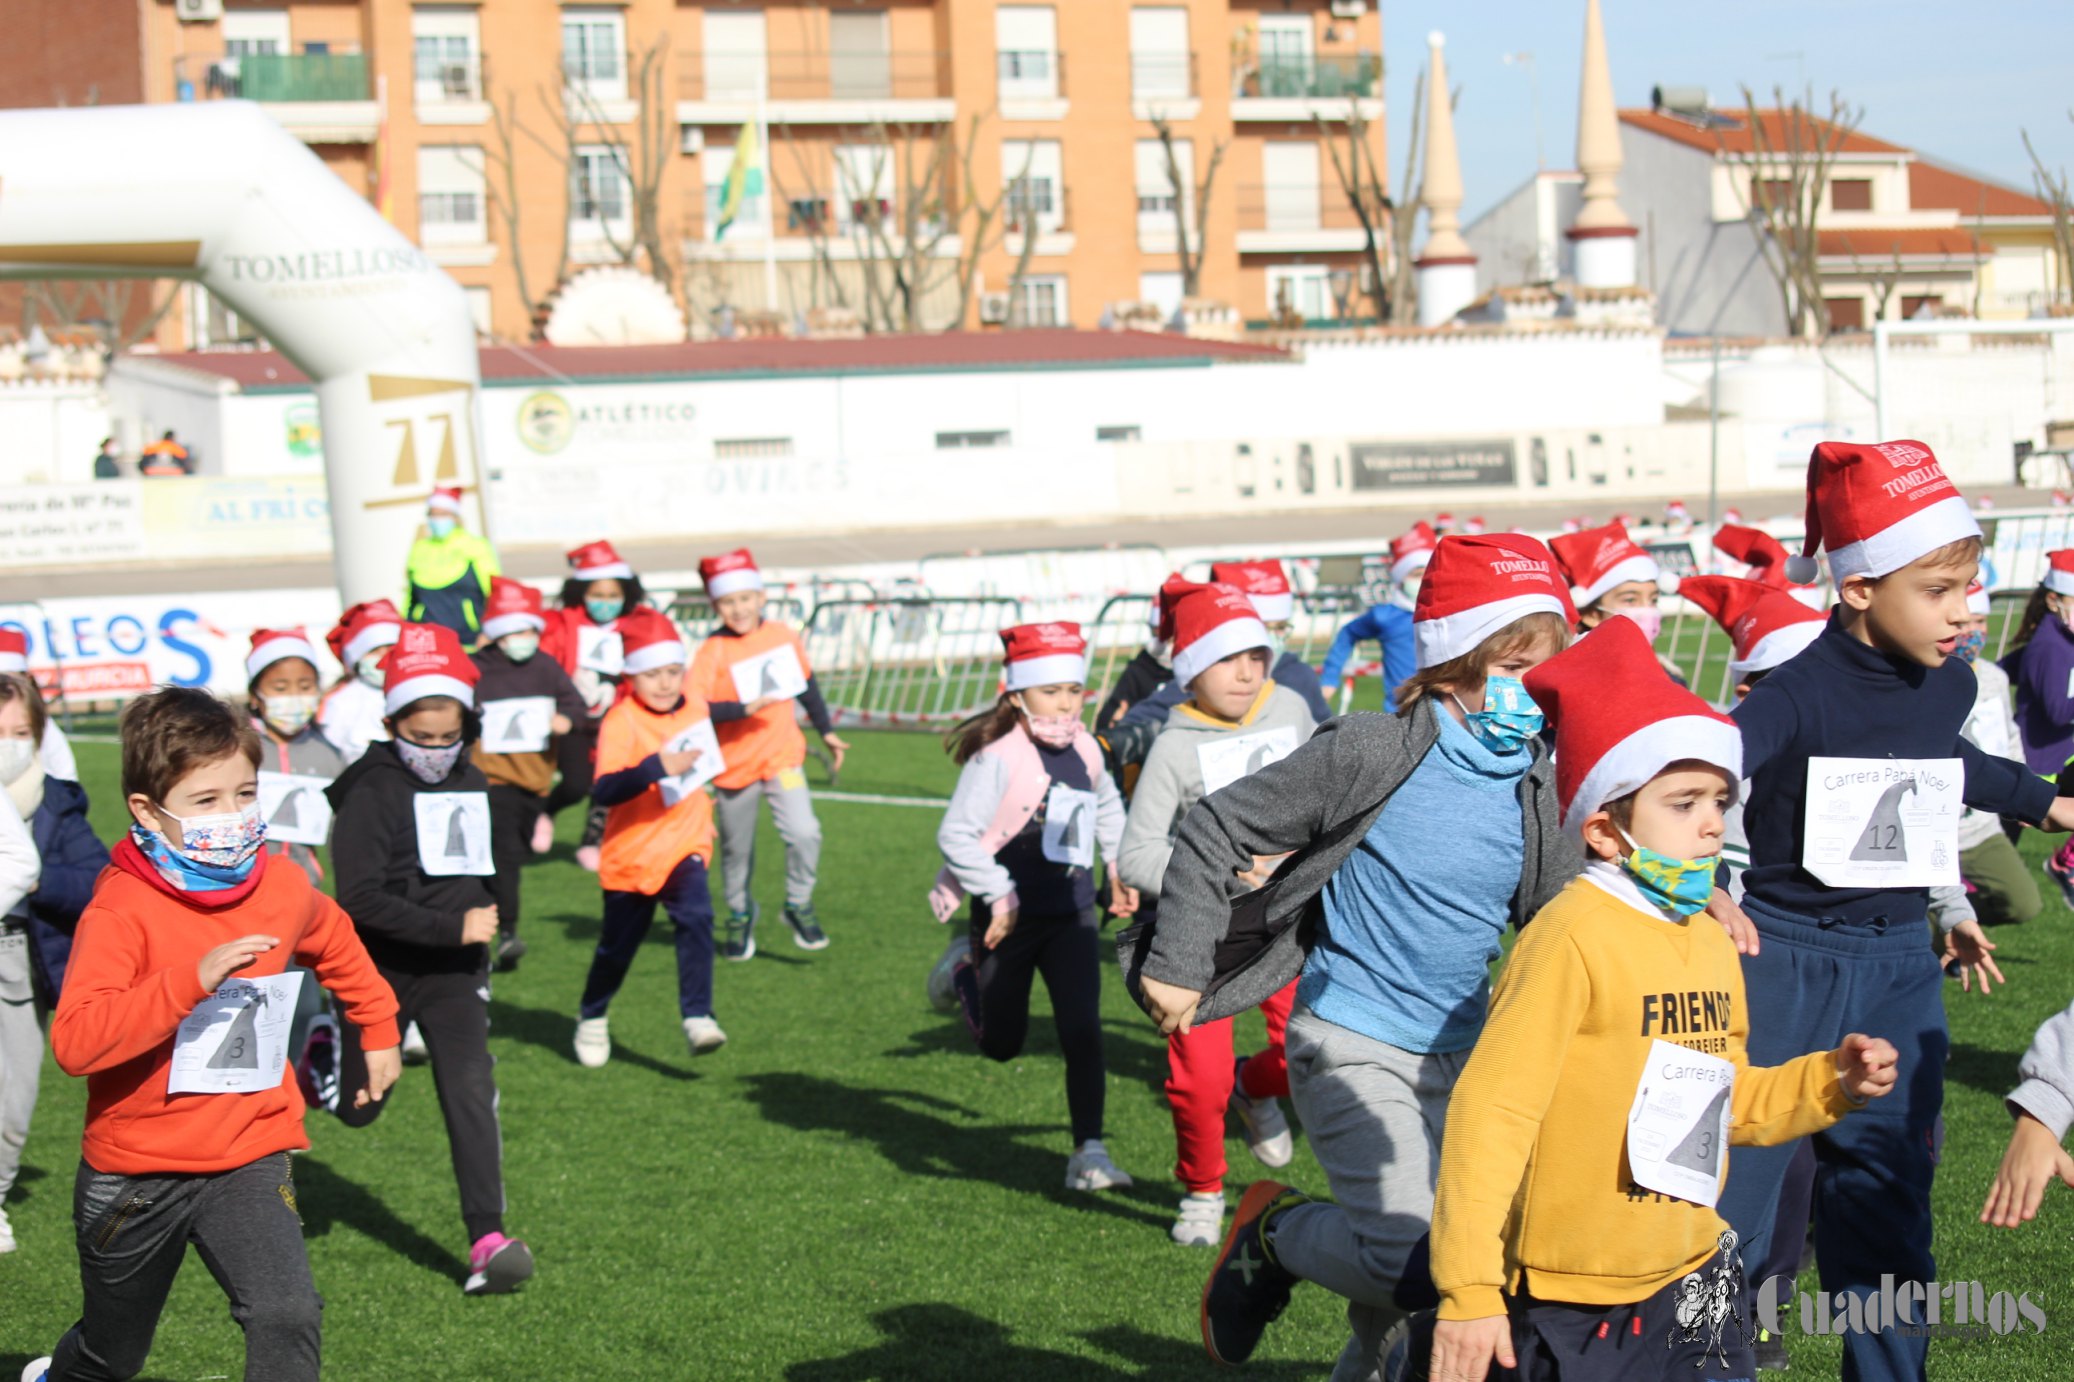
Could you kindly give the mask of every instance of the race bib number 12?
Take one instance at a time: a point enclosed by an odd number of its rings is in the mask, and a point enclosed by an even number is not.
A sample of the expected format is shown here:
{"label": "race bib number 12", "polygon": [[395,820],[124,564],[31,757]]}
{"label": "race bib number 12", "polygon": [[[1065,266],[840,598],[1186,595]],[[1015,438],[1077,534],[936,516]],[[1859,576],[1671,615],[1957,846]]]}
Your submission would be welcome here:
{"label": "race bib number 12", "polygon": [[1963,809],[1964,762],[1958,759],[1871,759],[1816,757],[1808,759],[1802,864],[1805,869],[1828,886],[1850,888],[1926,887],[1959,883],[1957,827]]}

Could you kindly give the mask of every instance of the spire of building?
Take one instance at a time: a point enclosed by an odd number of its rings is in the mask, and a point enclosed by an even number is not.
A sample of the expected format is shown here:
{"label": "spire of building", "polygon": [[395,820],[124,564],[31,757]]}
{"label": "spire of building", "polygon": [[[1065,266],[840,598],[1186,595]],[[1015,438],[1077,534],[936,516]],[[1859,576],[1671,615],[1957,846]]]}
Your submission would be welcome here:
{"label": "spire of building", "polygon": [[1636,231],[1618,202],[1618,176],[1623,165],[1621,137],[1599,0],[1586,0],[1577,148],[1578,167],[1584,178],[1581,209],[1568,234],[1574,250],[1574,277],[1581,286],[1596,288],[1634,287],[1636,274]]}
{"label": "spire of building", "polygon": [[1447,323],[1476,297],[1476,257],[1460,232],[1460,212],[1465,194],[1452,115],[1452,104],[1444,56],[1444,35],[1436,30],[1428,36],[1430,55],[1426,94],[1426,138],[1420,196],[1428,215],[1428,234],[1417,264],[1419,289],[1419,325],[1435,326]]}

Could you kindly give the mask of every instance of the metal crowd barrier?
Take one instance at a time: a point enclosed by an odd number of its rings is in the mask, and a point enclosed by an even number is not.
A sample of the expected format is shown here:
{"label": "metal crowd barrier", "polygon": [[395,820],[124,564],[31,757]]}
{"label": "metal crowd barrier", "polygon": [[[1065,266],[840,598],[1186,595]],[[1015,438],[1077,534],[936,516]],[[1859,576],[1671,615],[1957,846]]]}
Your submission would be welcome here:
{"label": "metal crowd barrier", "polygon": [[838,725],[941,731],[992,705],[999,691],[1001,658],[1000,630],[1023,621],[1021,600],[1005,597],[917,597],[881,600],[829,600],[814,607],[802,635],[818,685]]}

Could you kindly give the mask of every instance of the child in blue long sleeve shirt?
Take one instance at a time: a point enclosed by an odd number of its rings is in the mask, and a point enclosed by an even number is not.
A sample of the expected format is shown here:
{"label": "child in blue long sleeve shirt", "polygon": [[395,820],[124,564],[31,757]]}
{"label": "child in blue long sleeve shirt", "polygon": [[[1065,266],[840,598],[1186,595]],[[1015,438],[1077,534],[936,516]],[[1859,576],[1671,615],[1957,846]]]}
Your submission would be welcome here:
{"label": "child in blue long sleeve shirt", "polygon": [[1349,660],[1361,643],[1373,641],[1380,644],[1385,713],[1394,713],[1397,687],[1418,668],[1412,620],[1419,586],[1438,540],[1432,528],[1423,520],[1392,542],[1387,593],[1339,630],[1320,669],[1321,688],[1328,702],[1339,699]]}

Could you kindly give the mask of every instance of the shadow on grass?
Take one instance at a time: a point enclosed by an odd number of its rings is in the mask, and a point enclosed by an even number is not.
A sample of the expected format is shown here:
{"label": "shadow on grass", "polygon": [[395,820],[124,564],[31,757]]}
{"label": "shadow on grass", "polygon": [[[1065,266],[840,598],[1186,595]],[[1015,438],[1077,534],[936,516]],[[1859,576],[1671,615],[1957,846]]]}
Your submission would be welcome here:
{"label": "shadow on grass", "polygon": [[[20,1375],[30,1362],[44,1355],[13,1352],[0,1352],[0,1378],[12,1379]],[[135,1382],[172,1382],[172,1379],[160,1377],[139,1377]],[[58,1340],[53,1339],[50,1347],[55,1347]]]}
{"label": "shadow on grass", "polygon": [[[1143,1030],[1138,1024],[1104,1019],[1104,1061],[1107,1072],[1127,1084],[1160,1087],[1169,1075],[1165,1043],[1142,1040]],[[913,1059],[946,1055],[965,1055],[984,1060],[959,1016],[952,1014],[909,1034],[905,1045],[886,1050],[883,1055],[892,1059]],[[1022,1055],[1056,1058],[1060,1055],[1055,1028],[1048,1022],[1033,1019]]]}
{"label": "shadow on grass", "polygon": [[1990,1049],[1964,1042],[1952,1041],[1944,1075],[1946,1083],[1956,1083],[2000,1098],[2014,1090],[2019,1082],[2017,1071],[2022,1052]]}
{"label": "shadow on grass", "polygon": [[[496,1000],[491,1005],[491,1038],[509,1037],[557,1055],[572,1064],[576,1063],[572,1044],[576,1019],[572,1013],[516,1005]],[[611,1061],[641,1068],[672,1080],[691,1082],[703,1078],[696,1071],[646,1055],[614,1039]]]}
{"label": "shadow on grass", "polygon": [[467,1264],[447,1247],[396,1216],[378,1196],[309,1155],[296,1158],[294,1168],[298,1201],[306,1238],[322,1238],[338,1225],[346,1225],[385,1245],[409,1261],[429,1271],[457,1281],[467,1275]]}

